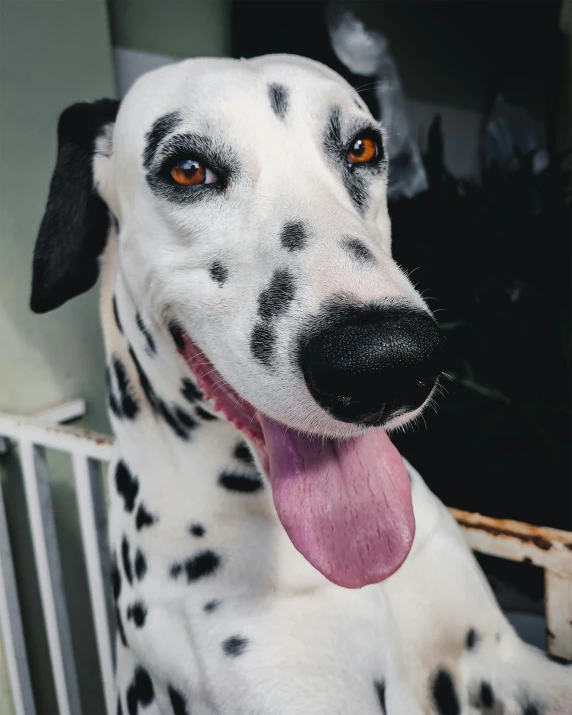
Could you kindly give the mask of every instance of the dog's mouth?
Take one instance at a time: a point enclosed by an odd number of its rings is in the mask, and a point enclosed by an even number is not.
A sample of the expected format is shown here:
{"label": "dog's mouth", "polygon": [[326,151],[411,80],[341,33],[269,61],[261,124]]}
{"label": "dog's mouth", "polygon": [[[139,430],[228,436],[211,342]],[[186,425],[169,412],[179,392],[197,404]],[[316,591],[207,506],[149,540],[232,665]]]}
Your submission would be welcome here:
{"label": "dog's mouth", "polygon": [[193,341],[184,333],[179,348],[206,399],[211,400],[215,410],[221,413],[242,432],[254,449],[271,484],[274,503],[279,519],[296,549],[329,580],[343,587],[356,588],[383,581],[400,567],[411,550],[415,529],[410,483],[402,458],[382,429],[372,427],[356,437],[344,439],[305,435],[266,416],[242,398],[223,378]]}

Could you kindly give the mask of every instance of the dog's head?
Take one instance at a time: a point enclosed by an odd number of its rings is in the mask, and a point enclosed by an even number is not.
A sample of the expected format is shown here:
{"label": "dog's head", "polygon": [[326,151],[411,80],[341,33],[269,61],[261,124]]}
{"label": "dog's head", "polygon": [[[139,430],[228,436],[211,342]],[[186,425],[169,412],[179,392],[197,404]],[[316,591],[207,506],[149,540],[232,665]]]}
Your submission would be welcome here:
{"label": "dog's head", "polygon": [[[426,305],[391,257],[390,225],[386,201],[387,169],[383,132],[357,94],[344,80],[323,65],[297,57],[272,56],[253,60],[191,60],[154,71],[138,80],[120,106],[110,101],[72,106],[60,118],[58,161],[35,253],[32,308],[39,313],[53,308],[93,286],[110,219],[118,222],[119,266],[137,305],[157,322],[169,327],[206,397],[246,434],[271,480],[278,514],[296,546],[324,573],[343,585],[362,585],[390,575],[408,554],[414,530],[409,485],[400,459],[380,427],[391,428],[411,420],[427,405],[439,374],[440,334]],[[316,534],[337,528],[341,520],[346,525],[327,547],[315,546]],[[348,548],[347,529],[359,529],[355,549]]]}

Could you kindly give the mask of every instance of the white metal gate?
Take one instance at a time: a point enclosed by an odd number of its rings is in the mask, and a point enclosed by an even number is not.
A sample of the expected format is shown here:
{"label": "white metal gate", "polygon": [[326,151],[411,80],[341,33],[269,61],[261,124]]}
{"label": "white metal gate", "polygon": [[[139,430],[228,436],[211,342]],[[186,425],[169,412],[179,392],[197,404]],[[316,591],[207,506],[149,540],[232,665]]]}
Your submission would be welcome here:
{"label": "white metal gate", "polygon": [[[114,627],[109,589],[110,557],[107,545],[106,510],[102,477],[102,464],[110,460],[112,440],[109,436],[68,427],[40,425],[36,420],[0,413],[0,448],[10,443],[18,448],[27,503],[34,554],[58,706],[61,715],[81,715],[80,695],[72,645],[50,489],[50,476],[46,455],[47,448],[63,451],[71,456],[100,668],[107,715],[115,713],[113,638]],[[547,650],[555,655],[572,661],[572,533],[505,520],[495,519],[453,509],[453,514],[462,528],[472,549],[479,552],[515,561],[531,562],[545,570],[546,591]],[[36,715],[4,505],[0,487],[0,619],[16,715]]]}

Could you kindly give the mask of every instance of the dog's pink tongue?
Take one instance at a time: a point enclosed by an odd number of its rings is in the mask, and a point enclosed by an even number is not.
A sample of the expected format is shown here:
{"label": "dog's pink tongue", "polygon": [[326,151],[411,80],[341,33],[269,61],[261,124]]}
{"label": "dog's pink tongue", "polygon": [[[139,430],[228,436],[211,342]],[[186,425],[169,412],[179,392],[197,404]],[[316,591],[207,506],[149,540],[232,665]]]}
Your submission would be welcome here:
{"label": "dog's pink tongue", "polygon": [[401,456],[382,430],[370,430],[362,436],[346,440],[311,438],[299,434],[274,421],[260,415],[269,461],[269,469],[275,507],[281,522],[297,550],[330,581],[347,588],[358,588],[384,580],[399,568],[411,550],[415,529],[409,479]]}

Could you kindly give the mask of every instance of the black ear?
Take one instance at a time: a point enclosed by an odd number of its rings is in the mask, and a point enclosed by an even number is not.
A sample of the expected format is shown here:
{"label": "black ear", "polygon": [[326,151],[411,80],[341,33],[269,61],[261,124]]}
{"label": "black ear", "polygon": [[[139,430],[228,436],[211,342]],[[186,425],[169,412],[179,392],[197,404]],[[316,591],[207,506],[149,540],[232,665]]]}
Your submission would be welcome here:
{"label": "black ear", "polygon": [[104,99],[96,102],[74,104],[63,112],[58,122],[58,146],[57,161],[51,182],[47,204],[34,250],[31,307],[35,313],[42,313],[55,309],[70,299],[90,289],[97,280],[99,270],[98,259],[105,246],[110,222],[108,207],[95,191],[93,172],[93,160],[97,140],[115,120],[119,105],[119,101]]}

